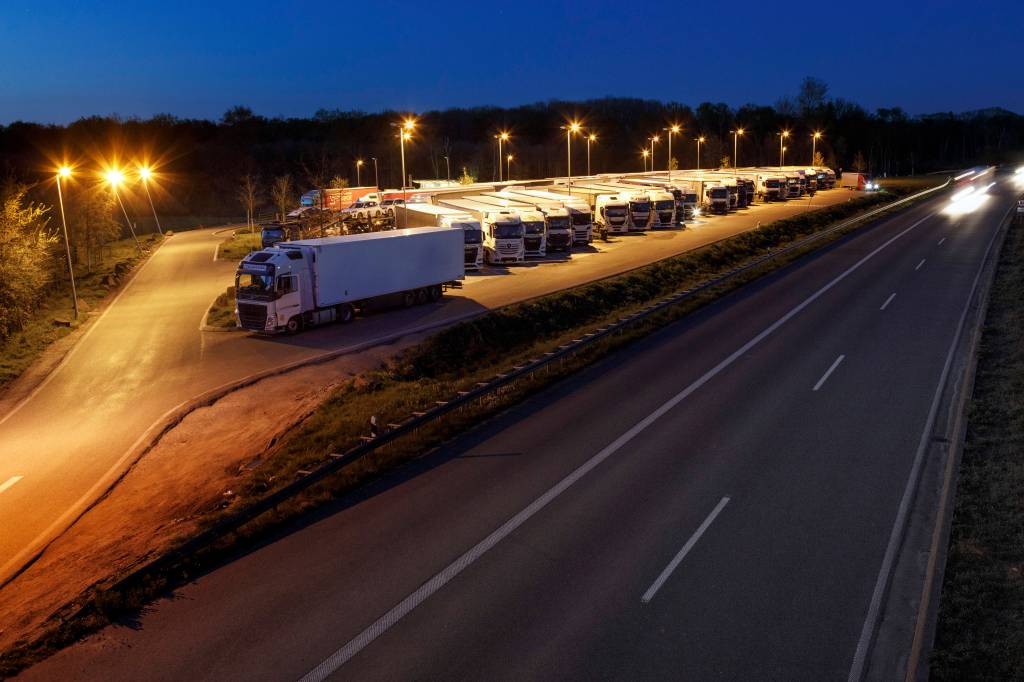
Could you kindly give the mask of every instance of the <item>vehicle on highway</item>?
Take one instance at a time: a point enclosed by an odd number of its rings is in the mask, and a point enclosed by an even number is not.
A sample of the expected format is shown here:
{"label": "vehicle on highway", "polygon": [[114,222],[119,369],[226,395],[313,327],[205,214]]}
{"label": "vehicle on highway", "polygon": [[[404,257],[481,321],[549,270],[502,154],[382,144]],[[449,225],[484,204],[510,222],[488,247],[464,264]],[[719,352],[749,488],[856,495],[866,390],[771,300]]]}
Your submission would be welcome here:
{"label": "vehicle on highway", "polygon": [[419,228],[394,231],[284,242],[250,254],[242,260],[236,273],[236,318],[241,328],[262,333],[297,332],[304,328],[335,321],[350,322],[359,311],[396,304],[408,306],[439,300],[446,286],[454,285],[464,277],[463,256],[463,236],[452,228]]}
{"label": "vehicle on highway", "polygon": [[525,256],[524,228],[518,212],[468,198],[449,199],[438,195],[435,199],[438,205],[468,212],[480,222],[483,230],[483,255],[485,264],[493,264],[524,263]]}
{"label": "vehicle on highway", "polygon": [[399,228],[444,227],[462,229],[464,237],[464,266],[466,270],[478,270],[483,264],[483,237],[481,223],[468,212],[431,204],[411,203],[398,212],[397,219]]}

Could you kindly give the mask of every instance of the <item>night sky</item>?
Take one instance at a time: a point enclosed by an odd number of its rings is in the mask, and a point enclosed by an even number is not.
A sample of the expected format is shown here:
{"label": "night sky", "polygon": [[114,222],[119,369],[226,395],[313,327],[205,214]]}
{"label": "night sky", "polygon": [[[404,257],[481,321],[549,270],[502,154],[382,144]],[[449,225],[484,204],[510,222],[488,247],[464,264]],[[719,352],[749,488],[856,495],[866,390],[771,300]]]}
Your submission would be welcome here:
{"label": "night sky", "polygon": [[831,93],[870,108],[900,106],[912,114],[1000,107],[1024,113],[1024,81],[1021,7],[1010,0],[963,2],[683,2],[572,2],[523,0],[497,3],[450,1],[393,2],[363,1],[127,2],[0,0],[0,124],[20,120],[61,123],[94,114],[148,117],[157,113],[218,119],[226,109],[239,103],[267,116],[308,116],[321,108],[420,111],[451,106],[514,105],[550,99],[584,99],[612,95],[674,100],[694,106],[704,100],[772,105],[781,95],[794,94],[804,75],[827,81]]}

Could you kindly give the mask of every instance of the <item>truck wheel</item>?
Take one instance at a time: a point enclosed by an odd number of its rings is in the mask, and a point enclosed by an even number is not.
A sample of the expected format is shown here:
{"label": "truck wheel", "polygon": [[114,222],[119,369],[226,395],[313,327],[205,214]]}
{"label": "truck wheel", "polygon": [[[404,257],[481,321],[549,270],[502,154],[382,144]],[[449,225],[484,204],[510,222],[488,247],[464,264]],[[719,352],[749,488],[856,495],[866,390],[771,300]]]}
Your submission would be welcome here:
{"label": "truck wheel", "polygon": [[434,285],[428,288],[429,297],[430,301],[435,302],[441,299],[443,293],[441,285]]}
{"label": "truck wheel", "polygon": [[416,301],[416,295],[414,291],[406,291],[403,295],[403,307],[409,308],[415,305]]}
{"label": "truck wheel", "polygon": [[353,321],[355,316],[355,312],[353,306],[350,304],[343,304],[337,307],[336,317],[338,321],[343,324],[347,324]]}
{"label": "truck wheel", "polygon": [[419,305],[425,304],[429,299],[429,294],[427,288],[423,288],[416,290],[416,304]]}
{"label": "truck wheel", "polygon": [[303,325],[302,321],[301,316],[294,316],[287,321],[285,329],[288,334],[294,334],[302,330]]}

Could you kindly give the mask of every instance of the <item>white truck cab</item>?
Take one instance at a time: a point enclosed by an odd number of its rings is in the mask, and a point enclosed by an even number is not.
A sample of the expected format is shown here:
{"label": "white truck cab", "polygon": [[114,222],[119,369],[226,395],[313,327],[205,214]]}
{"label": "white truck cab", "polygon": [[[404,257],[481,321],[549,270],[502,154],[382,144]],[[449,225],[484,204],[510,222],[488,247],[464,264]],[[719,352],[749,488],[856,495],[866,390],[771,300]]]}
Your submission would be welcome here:
{"label": "white truck cab", "polygon": [[546,254],[547,241],[545,231],[545,215],[539,210],[520,210],[519,215],[523,228],[524,256],[528,257],[543,258]]}
{"label": "white truck cab", "polygon": [[483,233],[484,261],[490,264],[515,263],[521,263],[525,261],[524,227],[519,214],[513,211],[488,211],[483,214]]}

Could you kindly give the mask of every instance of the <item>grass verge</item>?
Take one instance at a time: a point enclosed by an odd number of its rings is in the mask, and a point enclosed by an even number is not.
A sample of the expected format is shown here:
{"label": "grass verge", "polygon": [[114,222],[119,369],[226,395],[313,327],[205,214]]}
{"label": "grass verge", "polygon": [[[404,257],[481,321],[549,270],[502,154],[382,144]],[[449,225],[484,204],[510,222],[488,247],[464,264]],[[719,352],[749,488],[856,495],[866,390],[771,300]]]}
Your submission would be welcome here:
{"label": "grass verge", "polygon": [[253,251],[261,249],[261,238],[258,233],[252,234],[245,231],[239,230],[234,232],[231,238],[221,243],[218,248],[218,259],[228,261],[239,261]]}
{"label": "grass verge", "polygon": [[935,643],[930,660],[932,680],[1019,680],[1024,670],[1024,459],[1024,404],[1021,400],[1024,378],[1024,306],[1024,227],[1019,222],[1010,228],[1000,257],[981,338],[974,389],[968,412],[967,435],[960,466],[946,569],[942,588]]}
{"label": "grass verge", "polygon": [[51,292],[24,328],[0,343],[0,392],[20,376],[49,346],[88,322],[91,313],[98,310],[110,294],[117,290],[134,269],[163,240],[159,235],[149,234],[139,238],[143,249],[140,253],[131,239],[116,241],[104,246],[98,262],[87,272],[82,264],[76,265],[76,281],[80,312],[79,320],[74,320],[70,284],[67,280],[55,283]]}
{"label": "grass verge", "polygon": [[[369,416],[376,415],[380,424],[404,421],[413,411],[422,410],[516,364],[578,337],[584,330],[618,318],[668,294],[689,288],[894,197],[873,193],[845,203],[776,222],[677,257],[658,262],[623,275],[507,307],[440,331],[380,370],[360,376],[329,397],[315,413],[243,475],[229,504],[191,520],[197,533],[297,478],[302,472],[323,463],[327,453],[347,450],[367,434]],[[157,595],[268,536],[303,513],[339,497],[388,469],[419,455],[512,404],[620,348],[839,237],[842,232],[771,261],[643,319],[619,335],[607,337],[542,375],[536,375],[377,451],[316,484],[201,551],[177,560],[167,569],[128,583],[115,576],[98,584],[52,616],[45,633],[31,642],[22,642],[0,656],[0,675],[13,673],[145,604]]]}

